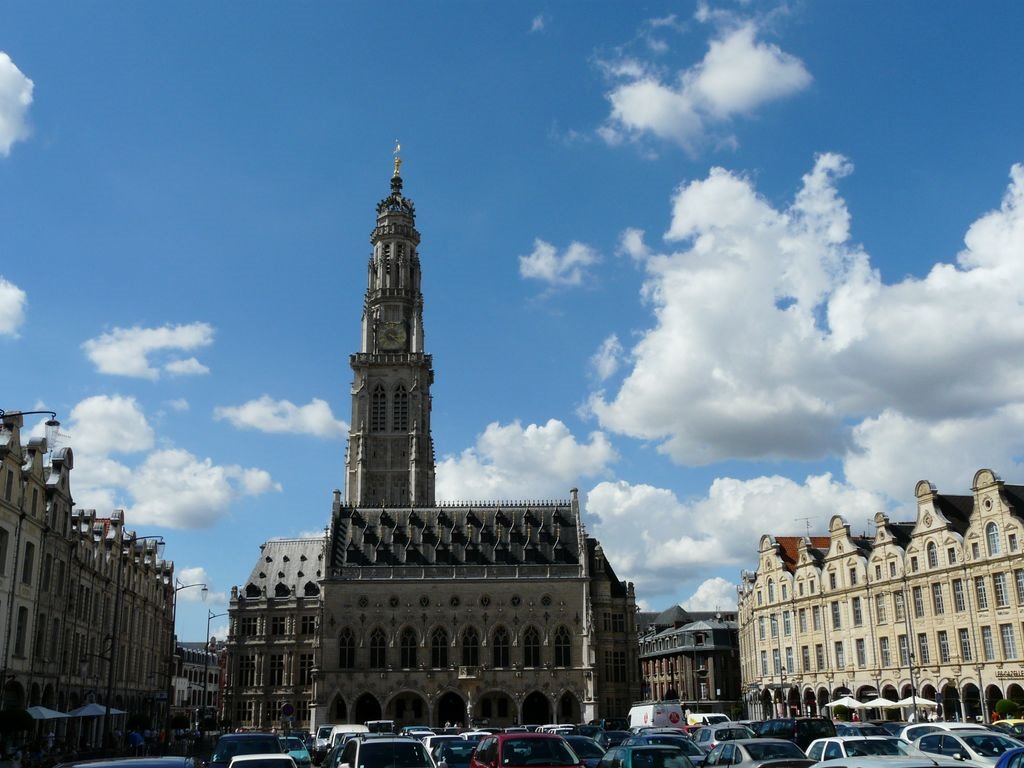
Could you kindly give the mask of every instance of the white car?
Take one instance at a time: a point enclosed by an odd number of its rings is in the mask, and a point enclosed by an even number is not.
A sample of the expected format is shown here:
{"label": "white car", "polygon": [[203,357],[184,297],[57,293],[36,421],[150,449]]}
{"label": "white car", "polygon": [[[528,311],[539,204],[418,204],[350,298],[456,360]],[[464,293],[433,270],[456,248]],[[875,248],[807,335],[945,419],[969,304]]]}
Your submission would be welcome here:
{"label": "white car", "polygon": [[914,742],[925,734],[941,731],[990,731],[986,727],[973,723],[937,721],[925,723],[912,723],[905,726],[899,733],[899,738],[910,743]]}
{"label": "white car", "polygon": [[919,758],[911,757],[865,756],[842,758],[815,763],[809,768],[964,768],[971,765],[962,761],[935,755],[927,755]]}
{"label": "white car", "polygon": [[1002,754],[1009,750],[1024,747],[1024,742],[989,729],[973,731],[964,730],[956,731],[937,731],[924,735],[914,743],[917,748],[931,755],[940,755],[982,766],[994,766]]}
{"label": "white car", "polygon": [[298,768],[295,761],[288,753],[255,753],[257,754],[236,755],[231,758],[228,768]]}
{"label": "white car", "polygon": [[837,736],[817,739],[808,746],[806,753],[809,758],[820,761],[849,757],[870,756],[909,756],[922,754],[916,747],[893,736]]}

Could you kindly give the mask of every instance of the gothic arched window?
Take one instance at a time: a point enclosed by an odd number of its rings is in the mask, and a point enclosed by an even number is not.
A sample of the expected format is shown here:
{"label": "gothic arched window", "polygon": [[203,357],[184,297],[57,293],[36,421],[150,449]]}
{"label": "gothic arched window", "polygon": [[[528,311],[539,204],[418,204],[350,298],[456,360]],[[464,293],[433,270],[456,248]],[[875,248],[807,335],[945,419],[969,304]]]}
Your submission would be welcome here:
{"label": "gothic arched window", "polygon": [[431,667],[436,668],[444,668],[448,667],[448,636],[446,631],[442,628],[438,627],[431,633]]}
{"label": "gothic arched window", "polygon": [[479,637],[475,629],[471,627],[465,630],[462,636],[462,662],[463,666],[479,666]]}
{"label": "gothic arched window", "polygon": [[370,432],[382,432],[386,430],[386,393],[383,385],[378,383],[375,387],[371,395],[370,412]]}
{"label": "gothic arched window", "polygon": [[1000,551],[999,532],[998,527],[994,522],[990,522],[985,529],[988,554],[990,556],[998,555]]}
{"label": "gothic arched window", "polygon": [[541,667],[541,646],[539,633],[535,627],[528,627],[523,634],[523,662],[525,667]]}
{"label": "gothic arched window", "polygon": [[351,629],[346,627],[341,632],[339,636],[339,668],[344,669],[351,669],[355,668],[355,639]]}
{"label": "gothic arched window", "polygon": [[392,427],[394,431],[407,431],[409,427],[409,395],[404,385],[400,384],[395,391],[393,403],[393,412]]}
{"label": "gothic arched window", "polygon": [[938,560],[937,547],[934,542],[929,542],[926,549],[928,568],[938,568]]}
{"label": "gothic arched window", "polygon": [[554,665],[560,667],[571,667],[571,641],[569,632],[567,628],[562,626],[555,632],[554,641]]}
{"label": "gothic arched window", "polygon": [[417,666],[417,653],[418,643],[415,631],[411,628],[407,628],[402,631],[400,638],[400,649],[401,667],[406,668],[412,668]]}
{"label": "gothic arched window", "polygon": [[386,635],[383,629],[375,628],[370,636],[370,668],[380,669],[386,667]]}
{"label": "gothic arched window", "polygon": [[504,627],[500,627],[495,630],[493,637],[492,650],[492,663],[495,668],[505,668],[510,666],[510,639],[507,631]]}

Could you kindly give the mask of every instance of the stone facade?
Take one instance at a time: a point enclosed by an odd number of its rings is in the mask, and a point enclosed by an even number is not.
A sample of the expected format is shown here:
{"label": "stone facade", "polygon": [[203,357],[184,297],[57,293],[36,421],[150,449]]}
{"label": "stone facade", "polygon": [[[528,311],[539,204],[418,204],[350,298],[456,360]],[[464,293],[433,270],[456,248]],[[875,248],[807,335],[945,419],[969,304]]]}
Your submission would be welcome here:
{"label": "stone facade", "polygon": [[646,702],[678,701],[683,708],[692,712],[722,712],[731,716],[742,708],[737,613],[687,611],[677,605],[659,614],[640,614],[639,658],[644,698]]}
{"label": "stone facade", "polygon": [[827,537],[761,537],[758,570],[744,573],[739,589],[741,664],[750,717],[766,717],[772,712],[817,713],[830,700],[849,694],[864,702],[880,695],[891,700],[906,699],[911,693],[939,703],[942,718],[988,721],[994,703],[1002,697],[1024,701],[1024,559],[1020,556],[1024,534],[1024,486],[1007,485],[989,469],[977,471],[970,496],[946,496],[925,480],[916,485],[917,518],[909,522],[893,522],[881,512],[875,516],[873,535],[851,535],[850,525],[837,515],[831,519]]}
{"label": "stone facade", "polygon": [[[602,716],[624,716],[638,692],[634,586],[618,581],[598,542],[585,533],[575,489],[562,501],[436,504],[431,412],[432,360],[425,351],[419,246],[413,202],[404,196],[397,161],[390,194],[377,205],[361,325],[361,349],[352,356],[352,417],[346,456],[346,492],[335,491],[326,538],[267,543],[246,585],[233,591],[229,634],[228,709],[238,726],[267,727],[284,725],[284,711],[296,727],[313,728],[322,723],[392,719],[398,724],[577,722]],[[303,575],[284,563],[287,548],[290,565],[305,556]],[[272,623],[286,632],[278,637],[267,629]]]}
{"label": "stone facade", "polygon": [[70,475],[75,462],[70,447],[50,449],[55,435],[23,439],[24,413],[0,411],[0,641],[4,642],[1,672],[3,709],[38,705],[67,712],[92,701],[148,717],[154,727],[161,727],[167,714],[166,701],[170,680],[169,658],[173,647],[172,633],[173,563],[161,559],[162,543],[124,528],[124,511],[116,510],[108,517],[99,517],[94,510],[73,509]]}

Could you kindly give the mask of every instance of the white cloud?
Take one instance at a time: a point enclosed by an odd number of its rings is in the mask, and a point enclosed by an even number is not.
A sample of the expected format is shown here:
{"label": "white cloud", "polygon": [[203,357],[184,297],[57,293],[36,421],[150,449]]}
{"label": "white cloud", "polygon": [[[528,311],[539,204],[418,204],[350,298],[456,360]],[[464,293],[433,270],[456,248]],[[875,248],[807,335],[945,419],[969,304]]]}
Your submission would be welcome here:
{"label": "white cloud", "polygon": [[0,276],[0,336],[16,336],[20,327],[24,321],[27,298],[26,293],[16,285]]}
{"label": "white cloud", "polygon": [[618,370],[623,352],[623,348],[616,335],[613,334],[604,340],[599,348],[592,357],[590,362],[595,374],[600,381],[606,380]]}
{"label": "white cloud", "polygon": [[182,376],[195,375],[204,375],[209,373],[210,369],[193,357],[185,359],[172,360],[166,363],[164,368],[169,374]]}
{"label": "white cloud", "polygon": [[[99,372],[103,373],[156,380],[160,374],[159,367],[150,361],[150,357],[177,350],[189,351],[212,344],[214,335],[213,327],[206,323],[197,322],[185,325],[168,325],[158,328],[116,328],[110,332],[84,342],[82,346],[90,360],[96,365]],[[208,369],[192,357],[187,360],[175,359],[167,361],[163,366],[166,371],[178,375],[192,375],[208,373]]]}
{"label": "white cloud", "polygon": [[576,286],[581,284],[587,275],[587,268],[600,260],[598,253],[587,245],[574,241],[560,255],[555,246],[540,239],[535,239],[533,252],[528,255],[519,257],[520,275],[525,278],[537,279],[554,286]]}
{"label": "white cloud", "polygon": [[[589,404],[605,429],[656,442],[680,464],[708,463],[731,458],[797,457],[811,459],[845,455],[854,437],[861,443],[849,459],[851,472],[885,453],[871,437],[907,418],[927,433],[930,424],[944,431],[959,420],[990,420],[1000,409],[1024,403],[1024,287],[1024,168],[1015,166],[1001,206],[972,224],[956,264],[937,263],[925,276],[885,285],[864,251],[851,242],[851,218],[835,186],[853,167],[840,155],[820,155],[789,208],[776,208],[758,195],[749,180],[719,168],[677,190],[666,241],[683,244],[679,252],[648,252],[635,230],[624,237],[648,273],[642,296],[651,305],[655,321],[626,355],[632,366],[616,394],[595,393]],[[1008,436],[996,466],[1011,466],[1024,445]]]}
{"label": "white cloud", "polygon": [[[811,76],[798,58],[758,39],[759,29],[753,19],[724,26],[710,43],[703,60],[683,70],[670,74],[631,58],[603,63],[602,70],[616,81],[607,96],[612,111],[597,133],[610,144],[637,140],[648,135],[676,143],[693,155],[711,133],[718,131],[737,116],[749,114],[765,104],[798,93],[810,84]],[[642,35],[649,49],[656,54],[664,54],[668,48],[667,44],[647,31]],[[680,29],[672,16],[658,28]],[[730,143],[732,138],[716,137],[719,142]],[[698,21],[708,21],[709,16],[698,14]]]}
{"label": "white cloud", "polygon": [[[99,395],[80,401],[71,411],[70,438],[75,452],[90,456],[104,455],[114,453],[134,453],[150,449],[154,443],[154,433],[137,401],[131,397]],[[78,468],[75,472],[78,478]]]}
{"label": "white cloud", "polygon": [[537,14],[531,21],[530,33],[536,33],[543,32],[545,28],[546,20],[545,16],[542,14]]}
{"label": "white cloud", "polygon": [[166,402],[167,407],[178,412],[185,412],[189,410],[190,406],[186,398],[176,398],[178,399],[173,399]]}
{"label": "white cloud", "polygon": [[[601,542],[606,556],[620,579],[634,582],[649,604],[659,606],[672,601],[682,585],[702,582],[709,573],[731,565],[738,569],[747,563],[766,530],[778,535],[803,535],[808,518],[813,531],[824,529],[830,516],[840,511],[848,520],[867,519],[882,507],[882,498],[836,481],[828,474],[808,477],[802,484],[781,476],[768,476],[745,480],[722,478],[714,480],[705,498],[684,504],[670,490],[622,481],[600,483],[587,493],[585,505],[590,532]],[[707,595],[693,595],[694,606]]]}
{"label": "white cloud", "polygon": [[27,118],[29,108],[33,100],[34,83],[21,72],[7,53],[0,51],[0,156],[9,156],[13,144],[17,141],[26,139],[30,133]]}
{"label": "white cloud", "polygon": [[[76,506],[95,509],[104,514],[117,507],[125,507],[131,526],[151,524],[169,528],[200,528],[213,526],[235,501],[244,496],[260,495],[281,489],[265,470],[231,465],[217,465],[210,459],[200,459],[185,450],[169,448],[154,451],[156,436],[140,406],[133,398],[117,396],[94,396],[80,402],[72,409],[68,443],[77,454],[73,477]],[[112,459],[111,454],[131,456],[122,460]]]}
{"label": "white cloud", "polygon": [[245,495],[254,495],[280,489],[263,470],[242,468],[236,465],[216,465],[209,459],[199,459],[187,451],[179,449],[153,451],[133,472],[127,489],[135,501],[130,511],[133,526],[151,524],[171,528],[204,528],[213,526],[232,502]]}
{"label": "white cloud", "polygon": [[237,428],[257,430],[270,433],[306,434],[324,438],[345,438],[349,428],[345,422],[335,418],[327,401],[315,398],[305,405],[299,406],[285,400],[274,401],[268,394],[238,406],[224,406],[215,408],[214,417],[219,420],[226,420]]}
{"label": "white cloud", "polygon": [[[227,602],[228,596],[226,592],[215,590],[212,580],[205,568],[201,566],[176,568],[175,575],[178,590],[176,593],[178,602],[183,602],[217,604]],[[198,586],[191,586],[205,584],[207,588],[207,593],[204,597],[203,590]]]}
{"label": "white cloud", "polygon": [[680,604],[684,609],[690,611],[709,611],[736,612],[738,605],[738,601],[736,589],[736,582],[719,577],[714,577],[699,584],[692,596]]}
{"label": "white cloud", "polygon": [[587,443],[578,442],[563,422],[552,419],[543,425],[529,425],[524,428],[518,421],[505,426],[492,422],[479,437],[475,447],[466,450],[459,456],[447,456],[438,464],[436,495],[439,500],[496,500],[545,497],[566,498],[571,488],[577,486],[582,478],[602,475],[617,457],[607,438],[600,432],[591,433]]}

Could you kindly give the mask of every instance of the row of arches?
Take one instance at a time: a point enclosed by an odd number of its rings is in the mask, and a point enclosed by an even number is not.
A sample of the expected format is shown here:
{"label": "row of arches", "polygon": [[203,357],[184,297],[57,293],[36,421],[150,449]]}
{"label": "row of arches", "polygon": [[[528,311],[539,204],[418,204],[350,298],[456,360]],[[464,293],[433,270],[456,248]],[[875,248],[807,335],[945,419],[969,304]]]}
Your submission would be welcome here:
{"label": "row of arches", "polygon": [[[803,687],[796,685],[761,690],[747,701],[750,717],[760,719],[782,716],[807,716],[828,715],[828,710],[823,707],[831,701],[850,695],[861,702],[868,702],[880,696],[891,701],[907,700],[914,690],[908,682],[899,686],[888,684],[881,687],[881,692],[873,685],[862,685],[852,691],[844,685],[830,690],[825,687]],[[922,683],[918,688],[917,697],[935,703],[934,710],[940,720],[975,722],[988,721],[997,701],[1006,698],[1024,704],[1024,686],[1014,683],[1004,689],[994,683],[984,686],[984,696],[977,683],[948,681],[938,687],[930,683]],[[899,710],[869,710],[862,719],[886,719],[886,713]]]}
{"label": "row of arches", "polygon": [[393,720],[397,728],[408,725],[423,725],[439,727],[449,724],[487,724],[502,727],[525,723],[542,724],[557,722],[576,723],[581,721],[582,711],[580,699],[570,691],[564,691],[560,695],[550,696],[538,690],[530,692],[517,702],[516,697],[505,691],[495,689],[482,692],[475,698],[454,690],[448,690],[431,699],[413,691],[399,691],[382,703],[373,693],[364,692],[347,701],[339,692],[331,702],[326,714],[317,719],[323,722],[363,722],[382,719]]}
{"label": "row of arches", "polygon": [[[444,669],[457,663],[462,666],[480,666],[485,663],[495,668],[510,668],[517,664],[526,667],[541,667],[549,664],[556,667],[572,667],[572,635],[565,625],[557,626],[549,639],[537,626],[529,625],[513,636],[506,627],[499,625],[481,639],[481,633],[473,626],[465,628],[459,635],[450,634],[446,628],[438,626],[421,635],[414,627],[406,626],[397,633],[397,659],[393,642],[384,628],[379,626],[370,630],[366,638],[359,638],[350,627],[343,628],[338,637],[338,665],[340,669],[357,669],[357,648],[368,647],[368,668],[383,669],[391,665],[403,668],[415,668],[422,666]],[[548,645],[551,649],[550,656],[543,651]]]}

